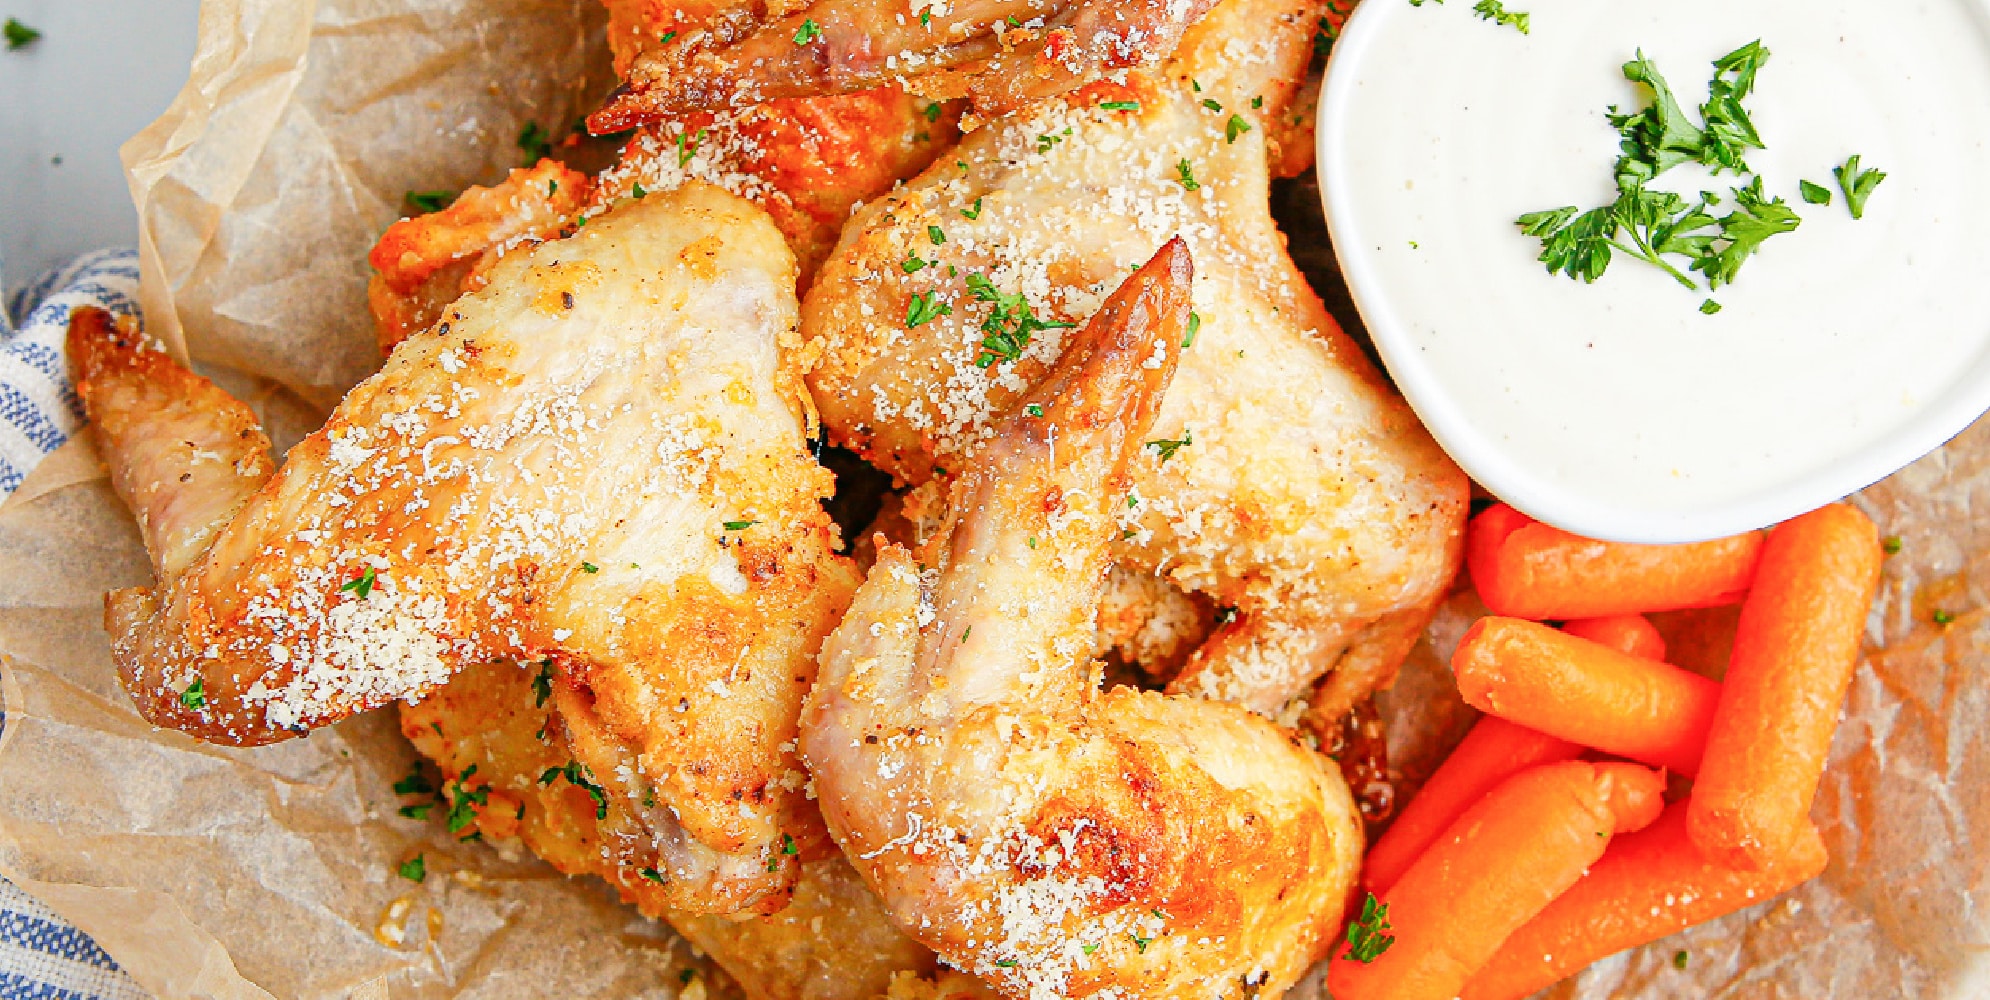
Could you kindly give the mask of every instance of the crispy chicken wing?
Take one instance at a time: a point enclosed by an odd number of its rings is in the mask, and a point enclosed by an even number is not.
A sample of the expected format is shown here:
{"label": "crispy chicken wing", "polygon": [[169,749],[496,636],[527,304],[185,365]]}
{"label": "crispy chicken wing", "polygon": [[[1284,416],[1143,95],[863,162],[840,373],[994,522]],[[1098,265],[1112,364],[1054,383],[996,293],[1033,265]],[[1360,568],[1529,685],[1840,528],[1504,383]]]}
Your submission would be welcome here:
{"label": "crispy chicken wing", "polygon": [[792,739],[820,640],[840,614],[857,579],[820,504],[833,482],[808,453],[809,404],[786,358],[795,320],[792,255],[764,213],[722,191],[696,184],[620,206],[575,235],[504,257],[485,288],[456,302],[433,333],[406,342],[264,481],[252,419],[203,381],[88,322],[72,326],[79,382],[122,496],[144,515],[161,574],[157,587],[120,592],[107,599],[107,621],[123,683],[148,719],[221,744],[267,744],[394,700],[423,698],[464,665],[505,657],[554,666],[579,768],[631,806],[616,849],[666,876],[669,905],[723,912],[779,908],[805,860],[828,847]]}
{"label": "crispy chicken wing", "polygon": [[619,798],[600,798],[566,775],[573,758],[551,699],[551,683],[531,667],[500,661],[469,666],[427,699],[400,707],[402,731],[420,752],[438,766],[457,833],[501,840],[515,837],[564,874],[601,876],[648,916],[666,920],[728,971],[753,1000],[870,1000],[889,991],[895,974],[931,975],[935,965],[931,952],[897,932],[878,902],[840,855],[805,863],[791,903],[775,915],[738,918],[673,910],[656,870],[630,866],[608,845],[614,829],[630,826],[629,803]]}
{"label": "crispy chicken wing", "polygon": [[[1458,564],[1467,481],[1333,320],[1293,266],[1268,210],[1266,120],[1288,107],[1309,51],[1316,11],[1294,0],[1228,0],[1192,28],[1166,74],[1130,76],[1126,85],[1100,84],[972,132],[946,160],[858,214],[803,302],[803,332],[818,360],[808,379],[834,440],[909,482],[972,466],[996,415],[1040,381],[1061,353],[1069,324],[1086,318],[1126,272],[1169,238],[1181,235],[1196,252],[1195,325],[1148,448],[1133,461],[1135,492],[1117,511],[1116,558],[1239,612],[1202,647],[1174,687],[1272,713],[1326,672],[1351,648],[1392,653],[1405,629],[1440,596]],[[1391,676],[1398,656],[1335,688],[1338,703]]]}
{"label": "crispy chicken wing", "polygon": [[1288,733],[1235,706],[1120,687],[1101,694],[1089,654],[1101,581],[1135,459],[1179,360],[1189,311],[1189,250],[1171,241],[1077,333],[1048,377],[996,420],[976,463],[955,482],[949,528],[918,556],[887,542],[848,614],[824,648],[823,671],[804,719],[802,744],[833,834],[902,928],[1011,998],[1278,996],[1330,945],[1360,861],[1363,834],[1341,777]]}
{"label": "crispy chicken wing", "polygon": [[798,259],[797,288],[805,288],[837,240],[853,206],[921,170],[956,137],[956,114],[939,105],[888,87],[852,94],[780,101],[739,111],[687,115],[638,130],[623,148],[620,162],[593,179],[550,160],[513,172],[497,186],[468,188],[443,210],[400,220],[388,228],[369,256],[376,272],[369,285],[369,303],[383,354],[408,336],[432,327],[458,295],[481,288],[491,267],[507,252],[547,239],[636,195],[673,190],[692,180],[711,183],[757,203],[771,214]]}
{"label": "crispy chicken wing", "polygon": [[588,123],[594,132],[611,132],[686,111],[740,108],[782,98],[842,93],[893,83],[932,98],[967,97],[977,117],[995,117],[1039,98],[1065,93],[1115,71],[1153,62],[1173,51],[1185,29],[1208,10],[1213,0],[912,0],[816,0],[805,4],[765,5],[739,2],[696,27],[687,27],[640,48],[624,74],[626,85]]}

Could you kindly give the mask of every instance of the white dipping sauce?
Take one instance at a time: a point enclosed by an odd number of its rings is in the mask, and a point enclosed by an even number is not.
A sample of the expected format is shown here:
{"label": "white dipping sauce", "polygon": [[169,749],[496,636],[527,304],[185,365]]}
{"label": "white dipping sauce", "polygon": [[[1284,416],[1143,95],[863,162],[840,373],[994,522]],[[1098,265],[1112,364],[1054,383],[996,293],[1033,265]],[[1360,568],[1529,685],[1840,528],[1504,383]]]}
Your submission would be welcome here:
{"label": "white dipping sauce", "polygon": [[[1362,310],[1398,383],[1450,453],[1490,490],[1535,516],[1586,534],[1636,541],[1680,541],[1746,530],[1795,514],[1872,483],[1966,427],[1990,398],[1990,0],[1507,0],[1507,8],[1531,12],[1531,36],[1475,18],[1466,0],[1412,7],[1409,0],[1366,0],[1336,49],[1320,125],[1322,179],[1335,240]],[[1619,134],[1604,118],[1608,104],[1633,112],[1647,99],[1620,71],[1641,47],[1696,122],[1716,58],[1759,37],[1772,54],[1745,104],[1768,149],[1748,151],[1747,162],[1803,219],[1797,231],[1770,238],[1713,297],[1724,311],[1702,315],[1704,298],[1650,265],[1617,252],[1606,274],[1590,286],[1543,270],[1539,243],[1513,224],[1522,213],[1573,205],[1585,210],[1612,202]],[[1855,222],[1831,171],[1852,154],[1888,174]],[[1719,192],[1725,216],[1740,178],[1688,164],[1660,176],[1653,189]],[[1799,179],[1832,189],[1831,206],[1803,203]]]}

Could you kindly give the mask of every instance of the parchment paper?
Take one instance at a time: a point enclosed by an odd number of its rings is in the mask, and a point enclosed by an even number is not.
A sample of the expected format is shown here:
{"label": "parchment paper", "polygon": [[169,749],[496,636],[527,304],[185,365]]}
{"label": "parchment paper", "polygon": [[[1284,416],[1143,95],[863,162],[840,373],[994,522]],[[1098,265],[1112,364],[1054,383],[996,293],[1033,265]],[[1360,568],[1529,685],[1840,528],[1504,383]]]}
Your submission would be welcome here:
{"label": "parchment paper", "polygon": [[[150,579],[134,527],[85,443],[54,454],[0,510],[0,699],[0,871],[96,937],[142,984],[162,997],[697,996],[710,971],[681,986],[690,949],[589,882],[562,879],[541,863],[451,841],[436,823],[400,819],[391,786],[413,759],[385,711],[283,745],[247,751],[216,748],[144,725],[115,684],[100,622],[102,592]],[[342,390],[378,365],[364,303],[365,252],[410,189],[442,189],[495,178],[521,158],[514,141],[527,120],[558,134],[604,89],[606,66],[594,0],[207,0],[191,82],[166,114],[124,149],[141,223],[149,331],[214,371],[269,418],[280,445],[307,431]],[[1990,995],[1990,683],[1990,631],[1980,610],[1990,576],[1990,525],[1973,519],[1976,500],[1990,501],[1990,424],[1864,494],[1859,501],[1904,546],[1892,560],[1816,813],[1834,857],[1825,876],[1792,896],[1597,966],[1555,997],[1977,997]],[[1412,785],[1471,724],[1442,663],[1478,607],[1468,591],[1451,601],[1385,704],[1394,757]],[[1685,666],[1718,672],[1732,612],[1671,616],[1662,623]],[[394,871],[419,852],[429,873],[419,886]],[[1946,627],[1931,623],[1936,609],[1958,616]]]}

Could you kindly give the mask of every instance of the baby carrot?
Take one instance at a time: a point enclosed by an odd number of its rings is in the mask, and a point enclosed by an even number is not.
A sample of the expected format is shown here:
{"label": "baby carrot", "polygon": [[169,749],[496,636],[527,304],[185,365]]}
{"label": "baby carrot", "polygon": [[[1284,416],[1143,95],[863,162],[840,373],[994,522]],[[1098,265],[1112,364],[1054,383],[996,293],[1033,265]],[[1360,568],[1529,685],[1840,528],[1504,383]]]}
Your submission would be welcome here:
{"label": "baby carrot", "polygon": [[1588,874],[1510,937],[1491,960],[1473,976],[1461,994],[1462,1000],[1519,1000],[1613,953],[1653,941],[1766,900],[1818,875],[1827,864],[1827,852],[1815,828],[1804,822],[1789,854],[1780,865],[1759,873],[1725,868],[1703,859],[1688,838],[1686,802],[1672,804],[1649,829],[1614,840]]}
{"label": "baby carrot", "polygon": [[1697,770],[1721,685],[1669,664],[1637,657],[1534,623],[1511,618],[1487,617],[1473,624],[1451,660],[1463,700],[1476,708],[1575,743],[1689,775]]}
{"label": "baby carrot", "polygon": [[1480,719],[1394,820],[1387,831],[1371,847],[1365,859],[1364,880],[1369,890],[1379,895],[1393,886],[1401,875],[1465,810],[1510,776],[1537,765],[1576,759],[1585,748],[1488,714]]}
{"label": "baby carrot", "polygon": [[1640,613],[1569,620],[1562,626],[1565,632],[1612,648],[1621,652],[1651,660],[1664,660],[1666,651],[1665,641],[1655,626]]}
{"label": "baby carrot", "polygon": [[1861,633],[1876,589],[1883,555],[1876,527],[1862,512],[1847,504],[1833,504],[1783,523],[1771,532],[1755,585],[1741,611],[1729,667],[1709,733],[1704,768],[1692,792],[1688,823],[1693,841],[1710,859],[1731,867],[1759,870],[1786,856],[1803,830],[1859,653]]}
{"label": "baby carrot", "polygon": [[1450,1000],[1508,936],[1544,909],[1599,859],[1613,834],[1647,826],[1660,813],[1663,780],[1656,772],[1631,764],[1570,761],[1531,768],[1505,781],[1474,804],[1381,897],[1395,942],[1366,964],[1348,950],[1335,955],[1329,970],[1329,988],[1336,1000]]}
{"label": "baby carrot", "polygon": [[1731,604],[1748,588],[1763,542],[1760,532],[1683,545],[1644,545],[1591,540],[1533,521],[1501,503],[1474,518],[1467,535],[1467,561],[1473,583],[1486,606],[1498,615],[1534,619],[1572,619]]}

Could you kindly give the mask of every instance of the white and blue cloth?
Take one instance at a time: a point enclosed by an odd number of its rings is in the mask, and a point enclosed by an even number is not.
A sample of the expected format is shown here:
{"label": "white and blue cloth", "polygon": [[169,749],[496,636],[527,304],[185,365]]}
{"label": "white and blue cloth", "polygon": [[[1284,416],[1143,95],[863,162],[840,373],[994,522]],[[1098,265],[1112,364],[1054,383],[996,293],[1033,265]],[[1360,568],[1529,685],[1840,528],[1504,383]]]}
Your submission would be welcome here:
{"label": "white and blue cloth", "polygon": [[[0,500],[11,494],[40,460],[68,440],[81,423],[80,406],[68,377],[63,348],[71,308],[92,304],[122,316],[138,317],[138,253],[126,248],[89,253],[7,296],[0,312]],[[0,879],[0,1000],[143,1000],[147,995],[93,940],[10,883]]]}

